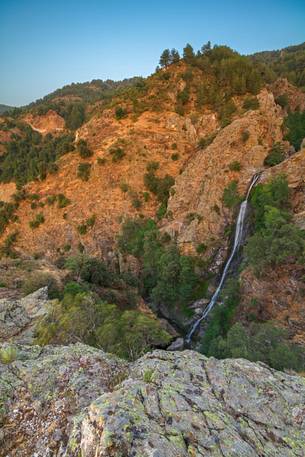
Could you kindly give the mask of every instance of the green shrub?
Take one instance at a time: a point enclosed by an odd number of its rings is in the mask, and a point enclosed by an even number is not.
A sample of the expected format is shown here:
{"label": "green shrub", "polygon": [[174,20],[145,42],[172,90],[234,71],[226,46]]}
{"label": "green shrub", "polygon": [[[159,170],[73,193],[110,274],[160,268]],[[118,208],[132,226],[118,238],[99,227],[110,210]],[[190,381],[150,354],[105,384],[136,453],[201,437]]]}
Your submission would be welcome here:
{"label": "green shrub", "polygon": [[243,130],[241,137],[242,137],[242,142],[245,143],[247,142],[250,137],[250,132],[247,130]]}
{"label": "green shrub", "polygon": [[123,182],[120,184],[120,187],[121,191],[125,193],[128,192],[129,188],[129,185],[127,183]]}
{"label": "green shrub", "polygon": [[197,245],[196,250],[197,254],[202,254],[206,251],[207,247],[204,243],[199,243],[201,244]]}
{"label": "green shrub", "polygon": [[90,228],[91,228],[95,225],[96,219],[96,215],[94,214],[88,218],[86,222],[86,225]]}
{"label": "green shrub", "polygon": [[180,160],[179,159],[180,157],[178,153],[174,153],[171,155],[171,159],[174,161]]}
{"label": "green shrub", "polygon": [[87,158],[92,156],[93,154],[93,153],[89,148],[86,141],[84,139],[80,139],[77,144],[77,148],[81,158]]}
{"label": "green shrub", "polygon": [[275,102],[283,108],[286,108],[288,105],[289,103],[288,96],[285,92],[285,94],[279,95],[279,96],[275,98]]}
{"label": "green shrub", "polygon": [[167,332],[162,329],[158,321],[136,310],[120,310],[116,305],[97,300],[93,295],[86,292],[75,293],[73,290],[73,294],[66,292],[62,302],[58,302],[47,317],[40,323],[37,333],[37,344],[67,344],[81,341],[92,346],[103,348],[106,352],[110,352],[127,359],[134,360],[153,348],[167,345],[171,338]]}
{"label": "green shrub", "polygon": [[51,195],[47,197],[46,201],[49,206],[53,205],[55,202],[57,198],[57,196],[55,195]]}
{"label": "green shrub", "polygon": [[152,162],[148,162],[148,163],[146,167],[147,172],[149,173],[154,172],[158,170],[160,165],[159,162],[153,161]]}
{"label": "green shrub", "polygon": [[305,353],[304,349],[289,341],[285,330],[274,327],[270,322],[258,324],[254,322],[248,329],[239,323],[234,324],[228,332],[226,338],[219,337],[218,339],[214,340],[214,344],[210,345],[210,349],[208,355],[213,355],[219,358],[224,358],[229,357],[238,358],[242,357],[254,362],[261,361],[278,370],[291,369],[298,371],[304,370],[305,357]]}
{"label": "green shrub", "polygon": [[145,371],[143,375],[143,381],[146,383],[151,383],[153,378],[154,372],[154,370],[152,369],[149,369],[145,370]]}
{"label": "green shrub", "polygon": [[240,203],[241,199],[238,192],[237,182],[238,181],[234,180],[230,182],[230,184],[224,189],[223,196],[223,203],[227,208],[232,209],[234,208]]}
{"label": "green shrub", "polygon": [[80,163],[78,166],[77,175],[80,179],[84,181],[88,181],[90,177],[91,168],[91,164],[89,163],[83,162],[85,163]]}
{"label": "green shrub", "polygon": [[264,161],[264,165],[270,167],[278,164],[282,162],[285,158],[285,154],[282,146],[281,143],[275,143],[269,151]]}
{"label": "green shrub", "polygon": [[249,97],[245,99],[243,103],[243,108],[247,110],[255,110],[259,108],[259,102],[257,98],[255,97],[251,98]]}
{"label": "green shrub", "polygon": [[212,143],[216,136],[216,133],[214,133],[201,138],[200,139],[198,142],[198,146],[200,149],[204,149],[205,148]]}
{"label": "green shrub", "polygon": [[17,357],[17,350],[14,346],[10,345],[9,345],[2,347],[0,350],[0,362],[3,364],[9,364],[15,361]]}
{"label": "green shrub", "polygon": [[30,126],[22,124],[20,127],[22,131],[22,137],[18,136],[6,144],[6,151],[1,157],[1,161],[0,182],[6,183],[14,180],[18,185],[23,185],[30,181],[38,179],[45,179],[48,173],[57,172],[57,167],[55,163],[58,158],[74,149],[73,140],[73,135],[63,135],[54,137],[50,134],[43,136],[36,131],[32,130]]}
{"label": "green shrub", "polygon": [[120,120],[126,117],[127,117],[127,113],[126,109],[120,106],[118,106],[117,108],[116,106],[115,112],[115,116],[117,120]]}
{"label": "green shrub", "polygon": [[57,195],[57,200],[58,208],[63,208],[67,206],[71,203],[71,200],[67,198],[64,194],[61,193]]}
{"label": "green shrub", "polygon": [[125,154],[124,150],[120,147],[110,148],[110,153],[112,156],[112,160],[113,162],[117,162],[121,161],[126,154]]}
{"label": "green shrub", "polygon": [[10,222],[14,222],[17,221],[17,215],[16,217],[15,212],[18,208],[19,204],[18,202],[13,203],[0,201],[0,234],[1,236],[4,232],[7,226]]}
{"label": "green shrub", "polygon": [[45,222],[45,219],[43,213],[38,213],[35,218],[36,219],[31,220],[29,223],[30,228],[33,229],[38,228],[41,224]]}
{"label": "green shrub", "polygon": [[284,122],[284,126],[288,131],[284,138],[290,142],[294,147],[297,152],[300,149],[303,138],[305,138],[305,111],[301,112],[289,113],[287,117],[285,118]]}
{"label": "green shrub", "polygon": [[0,248],[0,257],[4,256],[9,257],[15,258],[16,257],[16,253],[14,249],[13,250],[13,245],[14,245],[16,241],[18,236],[18,232],[16,231],[7,236],[4,241]]}
{"label": "green shrub", "polygon": [[87,225],[85,224],[81,224],[77,226],[77,229],[80,235],[85,235],[87,232]]}
{"label": "green shrub", "polygon": [[24,295],[28,295],[43,287],[48,287],[48,295],[51,299],[60,297],[60,285],[54,276],[48,273],[44,272],[36,272],[38,271],[32,273],[26,278],[22,284],[22,291]]}
{"label": "green shrub", "polygon": [[98,157],[97,160],[98,165],[103,166],[101,165],[105,165],[107,161],[106,158],[102,158]]}
{"label": "green shrub", "polygon": [[235,171],[239,172],[241,169],[241,165],[239,161],[234,161],[230,163],[229,166],[230,171]]}
{"label": "green shrub", "polygon": [[157,177],[153,171],[148,171],[144,176],[144,183],[147,189],[154,194],[155,194],[159,202],[167,207],[167,202],[169,197],[169,193],[170,189],[175,183],[174,178],[169,175],[165,175],[165,177],[161,178]]}

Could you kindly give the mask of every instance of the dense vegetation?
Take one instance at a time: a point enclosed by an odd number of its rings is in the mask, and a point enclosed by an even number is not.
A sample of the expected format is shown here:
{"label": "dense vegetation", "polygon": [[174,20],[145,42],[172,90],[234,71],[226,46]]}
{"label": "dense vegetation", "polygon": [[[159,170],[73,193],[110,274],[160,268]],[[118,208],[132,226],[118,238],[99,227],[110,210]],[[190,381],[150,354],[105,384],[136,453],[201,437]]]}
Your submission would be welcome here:
{"label": "dense vegetation", "polygon": [[276,76],[281,77],[285,77],[293,84],[300,87],[305,87],[305,43],[302,44],[285,48],[281,50],[259,52],[249,57],[256,63],[263,63],[269,66]]}
{"label": "dense vegetation", "polygon": [[43,137],[40,133],[31,129],[31,127],[23,124],[18,124],[18,127],[21,131],[20,135],[15,134],[13,141],[7,143],[6,147],[6,151],[0,158],[0,182],[6,183],[14,180],[18,185],[22,185],[30,181],[37,179],[45,179],[48,173],[55,173],[58,169],[56,162],[58,158],[74,149],[73,140],[73,136],[66,134],[54,137],[50,133]]}
{"label": "dense vegetation", "polygon": [[249,239],[245,248],[245,252],[248,262],[257,275],[263,274],[266,268],[289,262],[291,263],[302,262],[305,258],[305,233],[292,223],[292,215],[289,209],[289,191],[287,181],[284,176],[277,176],[267,184],[256,186],[251,197],[251,203],[254,209],[254,233]]}
{"label": "dense vegetation", "polygon": [[[207,329],[202,340],[202,352],[209,356],[214,356],[218,358],[235,357],[242,357],[254,361],[262,361],[277,369],[289,368],[302,371],[305,361],[305,351],[298,346],[289,342],[287,333],[280,329],[273,327],[270,322],[262,323],[253,322],[246,328],[238,323],[234,324],[235,313],[240,303],[240,285],[238,279],[231,279],[227,283],[222,295],[222,303],[214,309]],[[266,274],[268,268],[288,262],[303,262],[305,258],[305,233],[293,224],[289,204],[289,190],[286,178],[280,175],[272,179],[269,183],[257,185],[252,194],[251,201],[253,209],[253,233],[248,240],[245,250],[246,261],[258,276]]]}
{"label": "dense vegetation", "polygon": [[[92,258],[82,254],[68,258],[65,265],[71,272],[73,281],[67,282],[62,298],[57,301],[48,314],[41,322],[37,332],[37,342],[42,345],[52,343],[71,343],[79,341],[95,346],[129,359],[135,359],[155,346],[161,347],[169,343],[170,337],[166,331],[162,329],[158,321],[135,309],[133,303],[123,309],[104,300],[107,295],[105,288],[122,288],[125,292],[129,287],[122,277],[109,269],[104,262],[96,258]],[[125,280],[132,280],[125,277]]]}
{"label": "dense vegetation", "polygon": [[285,137],[286,141],[287,140],[294,146],[296,150],[299,150],[302,142],[303,138],[305,138],[305,111],[301,112],[297,111],[293,113],[289,113],[284,121],[284,125],[288,131]]}
{"label": "dense vegetation", "polygon": [[148,300],[157,305],[161,304],[171,307],[177,307],[185,311],[188,303],[192,300],[195,289],[198,283],[198,278],[195,272],[194,260],[190,257],[181,255],[175,243],[170,240],[169,236],[163,235],[158,231],[156,224],[153,220],[138,219],[128,220],[123,224],[121,234],[118,240],[118,246],[122,253],[131,254],[138,258],[141,263],[141,292]]}

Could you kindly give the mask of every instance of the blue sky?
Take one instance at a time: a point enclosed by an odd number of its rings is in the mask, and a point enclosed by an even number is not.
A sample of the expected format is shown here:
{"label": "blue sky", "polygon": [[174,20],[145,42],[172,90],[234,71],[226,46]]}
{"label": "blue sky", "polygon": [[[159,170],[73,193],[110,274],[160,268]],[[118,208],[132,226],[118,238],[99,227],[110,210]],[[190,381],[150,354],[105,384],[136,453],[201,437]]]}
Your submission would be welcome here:
{"label": "blue sky", "polygon": [[189,41],[196,49],[209,40],[213,43],[226,44],[242,53],[250,53],[261,50],[276,49],[305,41],[305,0],[218,0],[153,0],[148,2],[135,0],[85,0],[0,0],[0,103],[17,106],[28,103],[68,83],[85,81],[97,78],[104,79],[120,79],[136,75],[146,76],[154,71],[162,51],[166,47],[181,49]]}

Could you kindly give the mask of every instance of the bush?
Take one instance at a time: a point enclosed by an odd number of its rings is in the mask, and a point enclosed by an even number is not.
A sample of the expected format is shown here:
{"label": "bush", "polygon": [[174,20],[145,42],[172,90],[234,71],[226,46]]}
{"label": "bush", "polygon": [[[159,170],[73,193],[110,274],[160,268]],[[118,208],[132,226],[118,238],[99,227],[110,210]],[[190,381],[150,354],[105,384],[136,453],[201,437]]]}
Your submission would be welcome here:
{"label": "bush", "polygon": [[30,228],[33,229],[38,228],[41,224],[45,222],[45,219],[43,213],[38,213],[35,218],[36,219],[31,220],[29,223]]}
{"label": "bush", "polygon": [[55,195],[51,195],[47,197],[46,201],[49,206],[53,205],[55,202],[57,198],[57,196]]}
{"label": "bush", "polygon": [[253,191],[251,198],[251,204],[254,210],[254,233],[249,239],[245,248],[245,252],[249,263],[252,267],[257,275],[262,274],[265,268],[288,262],[302,262],[304,255],[304,233],[298,228],[291,223],[292,217],[289,211],[289,190],[286,178],[282,175],[278,175],[265,185],[258,184]]}
{"label": "bush", "polygon": [[300,149],[303,138],[305,138],[305,111],[301,112],[289,113],[287,117],[285,118],[284,122],[284,126],[288,131],[284,138],[290,142],[294,147],[297,152]]}
{"label": "bush", "polygon": [[57,200],[58,208],[63,208],[67,206],[71,203],[71,199],[70,201],[64,194],[58,194],[57,196]]}
{"label": "bush", "polygon": [[219,337],[210,348],[209,355],[213,355],[219,358],[224,358],[229,357],[238,358],[242,357],[254,362],[261,361],[278,370],[291,369],[298,371],[304,370],[305,356],[305,351],[301,347],[289,342],[286,331],[275,327],[268,323],[254,324],[247,330],[242,324],[238,323],[234,324],[229,331],[226,338]]}
{"label": "bush", "polygon": [[81,224],[77,226],[77,229],[80,235],[85,235],[87,232],[87,225],[85,224]]}
{"label": "bush", "polygon": [[117,108],[116,106],[115,112],[115,116],[117,120],[120,120],[126,117],[127,117],[127,113],[126,109],[120,106],[118,106]]}
{"label": "bush", "polygon": [[288,105],[289,103],[288,96],[285,92],[285,94],[279,95],[275,100],[275,102],[283,108],[286,108]]}
{"label": "bush", "polygon": [[249,97],[245,99],[243,103],[243,108],[247,110],[255,110],[259,108],[259,103],[257,98],[256,97],[250,98]]}
{"label": "bush", "polygon": [[42,272],[36,272],[31,274],[26,278],[22,285],[22,291],[24,295],[28,295],[34,292],[43,287],[48,287],[48,295],[51,299],[60,297],[61,292],[60,290],[60,286],[58,282],[54,276],[48,273]]}
{"label": "bush", "polygon": [[240,202],[241,198],[238,193],[237,181],[233,180],[224,190],[223,195],[223,203],[227,208],[232,209],[236,207]]}
{"label": "bush", "polygon": [[246,143],[250,137],[250,134],[248,130],[243,130],[242,135],[241,135],[243,143]]}
{"label": "bush", "polygon": [[144,183],[147,189],[151,192],[156,195],[157,198],[160,203],[165,205],[166,208],[167,204],[167,200],[168,202],[170,188],[174,185],[175,181],[174,178],[167,174],[164,178],[160,178],[155,175],[154,171],[148,171],[144,176]]}
{"label": "bush", "polygon": [[180,160],[179,159],[180,157],[178,153],[174,153],[171,155],[171,159],[174,161]]}
{"label": "bush", "polygon": [[102,158],[98,157],[97,160],[98,165],[103,166],[101,165],[105,165],[107,161],[106,158]]}
{"label": "bush", "polygon": [[212,143],[216,136],[216,134],[211,134],[201,138],[200,139],[198,142],[198,146],[200,149],[204,149],[205,148]]}
{"label": "bush", "polygon": [[171,338],[167,332],[162,329],[158,321],[136,310],[129,310],[121,311],[116,305],[97,300],[93,295],[86,292],[75,293],[75,288],[71,291],[71,287],[66,292],[62,301],[57,303],[47,317],[40,323],[37,334],[37,343],[43,345],[51,343],[56,344],[67,344],[81,341],[85,343],[115,354],[120,357],[132,360],[136,359],[156,346],[160,347],[167,345]]}
{"label": "bush", "polygon": [[3,364],[9,364],[15,361],[17,357],[17,350],[14,346],[10,345],[6,345],[0,349],[0,362]]}
{"label": "bush", "polygon": [[13,246],[16,241],[18,236],[18,232],[16,231],[7,236],[4,241],[1,247],[0,248],[0,257],[4,256],[14,258],[16,257],[16,253],[13,248]]}
{"label": "bush", "polygon": [[86,141],[84,139],[80,139],[77,144],[77,148],[81,158],[87,158],[92,156],[93,154],[93,153],[89,148]]}
{"label": "bush", "polygon": [[239,161],[234,161],[230,163],[229,166],[230,171],[235,171],[239,172],[241,169],[241,165]]}
{"label": "bush", "polygon": [[88,181],[90,177],[91,167],[91,165],[92,164],[84,162],[86,163],[80,163],[78,166],[77,176],[82,180],[84,181]]}
{"label": "bush", "polygon": [[50,134],[43,136],[33,130],[28,126],[22,124],[20,127],[22,130],[22,137],[16,137],[11,141],[6,144],[6,152],[0,157],[0,181],[5,183],[14,181],[19,185],[23,185],[30,181],[38,179],[45,179],[48,173],[57,171],[57,167],[55,163],[58,158],[74,149],[73,140],[73,135],[63,135],[54,137]]}
{"label": "bush", "polygon": [[197,254],[202,254],[206,251],[207,247],[204,243],[199,243],[201,244],[197,245],[196,250]]}
{"label": "bush", "polygon": [[139,219],[128,220],[123,224],[121,233],[118,239],[118,245],[121,252],[131,254],[137,257],[142,264],[141,281],[143,285],[143,291],[144,295],[155,304],[163,304],[169,306],[176,306],[183,309],[191,300],[198,280],[194,270],[194,263],[191,257],[180,255],[179,251],[176,245],[163,238],[159,232],[155,222],[151,220]]}
{"label": "bush", "polygon": [[123,159],[124,156],[126,155],[124,151],[121,147],[115,147],[117,148],[112,148],[110,149],[110,153],[112,156],[112,160],[113,162],[117,162]]}
{"label": "bush", "polygon": [[285,158],[285,156],[283,148],[281,144],[282,143],[275,143],[269,151],[264,161],[264,165],[270,167],[278,164],[282,162]]}

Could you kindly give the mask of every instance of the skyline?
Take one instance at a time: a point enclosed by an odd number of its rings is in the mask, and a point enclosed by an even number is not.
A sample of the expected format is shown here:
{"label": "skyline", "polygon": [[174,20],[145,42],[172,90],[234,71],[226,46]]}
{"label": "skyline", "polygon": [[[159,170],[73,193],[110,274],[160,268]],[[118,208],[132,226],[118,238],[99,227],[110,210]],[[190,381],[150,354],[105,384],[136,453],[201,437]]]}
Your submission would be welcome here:
{"label": "skyline", "polygon": [[278,0],[249,2],[223,0],[213,4],[207,1],[190,0],[187,5],[180,0],[163,2],[156,0],[153,4],[143,5],[139,0],[129,1],[118,0],[114,5],[100,0],[76,1],[66,0],[64,4],[57,0],[52,2],[33,0],[0,0],[0,56],[2,64],[2,71],[0,77],[0,103],[15,106],[27,104],[67,84],[95,79],[112,79],[117,80],[135,76],[147,76],[153,72],[158,63],[160,55],[164,48],[177,48],[180,52],[188,41],[196,49],[209,40],[214,44],[226,44],[244,55],[259,51],[279,49],[288,46],[305,42],[305,2],[301,0],[284,1]]}

